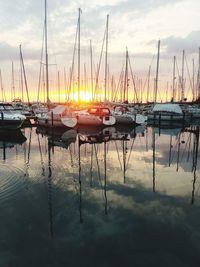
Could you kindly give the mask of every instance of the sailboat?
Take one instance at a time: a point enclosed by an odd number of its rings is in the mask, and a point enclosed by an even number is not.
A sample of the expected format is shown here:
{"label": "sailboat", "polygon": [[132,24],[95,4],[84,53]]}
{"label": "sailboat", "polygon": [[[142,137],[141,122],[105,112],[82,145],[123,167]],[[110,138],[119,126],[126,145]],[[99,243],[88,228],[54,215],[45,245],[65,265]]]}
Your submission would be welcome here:
{"label": "sailboat", "polygon": [[0,131],[5,130],[12,130],[19,129],[22,125],[26,118],[25,116],[18,112],[14,110],[12,105],[8,103],[0,103]]}
{"label": "sailboat", "polygon": [[[136,111],[130,111],[128,107],[125,105],[121,105],[115,105],[112,110],[112,114],[115,118],[116,120],[116,124],[121,125],[139,125],[144,124],[147,120],[147,116],[144,116],[146,115],[136,113]],[[129,65],[131,69],[129,56],[128,51],[128,49],[126,49],[126,55],[125,72],[124,83],[123,98],[123,102],[128,101],[129,82],[128,73],[128,67]]]}
{"label": "sailboat", "polygon": [[89,108],[86,110],[82,110],[74,112],[74,113],[76,116],[78,125],[97,126],[111,126],[115,124],[116,120],[112,115],[110,109],[106,107],[96,106]]}
{"label": "sailboat", "polygon": [[157,103],[159,104],[155,104],[151,112],[148,113],[148,124],[152,124],[157,125],[155,124],[164,125],[169,125],[175,122],[176,124],[179,123],[183,124],[184,123],[186,118],[179,104],[173,103]]}
{"label": "sailboat", "polygon": [[69,107],[65,105],[59,105],[51,109],[50,109],[49,88],[49,83],[48,62],[48,53],[47,48],[48,50],[47,39],[47,1],[45,0],[45,16],[44,27],[45,35],[44,33],[45,48],[45,52],[46,80],[46,84],[47,102],[48,112],[37,114],[37,121],[38,125],[48,127],[53,127],[51,126],[58,127],[65,127],[72,128],[77,124],[77,120],[74,114],[69,111]]}

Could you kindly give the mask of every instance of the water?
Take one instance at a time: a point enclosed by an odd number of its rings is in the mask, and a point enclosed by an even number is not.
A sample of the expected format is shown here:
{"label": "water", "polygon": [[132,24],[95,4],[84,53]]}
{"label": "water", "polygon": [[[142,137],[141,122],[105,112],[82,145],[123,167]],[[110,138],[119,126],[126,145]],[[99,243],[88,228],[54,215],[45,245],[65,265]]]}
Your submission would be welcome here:
{"label": "water", "polygon": [[163,129],[139,127],[135,129],[116,129],[112,127],[103,130],[99,129],[87,129],[81,128],[78,133],[74,129],[66,132],[56,131],[48,132],[44,129],[26,128],[20,133],[14,133],[11,137],[7,136],[0,137],[0,208],[1,215],[0,224],[0,266],[5,267],[40,266],[44,267],[59,266],[191,266],[200,266],[200,207],[199,174],[199,127],[193,126],[186,129],[177,128],[171,129]]}

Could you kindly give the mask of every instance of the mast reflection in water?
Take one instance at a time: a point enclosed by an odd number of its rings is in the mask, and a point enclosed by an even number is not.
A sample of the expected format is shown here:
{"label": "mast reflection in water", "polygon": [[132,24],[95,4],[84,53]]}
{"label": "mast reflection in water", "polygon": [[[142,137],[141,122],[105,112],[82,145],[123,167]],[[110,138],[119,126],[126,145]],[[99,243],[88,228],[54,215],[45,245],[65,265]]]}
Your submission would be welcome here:
{"label": "mast reflection in water", "polygon": [[0,265],[8,266],[121,266],[122,261],[124,266],[198,266],[200,261],[200,225],[199,164],[199,125],[185,128],[153,128],[149,127],[123,128],[110,127],[106,128],[80,128],[67,130],[36,128],[27,128],[11,137],[0,135],[0,206],[1,212],[0,229]]}

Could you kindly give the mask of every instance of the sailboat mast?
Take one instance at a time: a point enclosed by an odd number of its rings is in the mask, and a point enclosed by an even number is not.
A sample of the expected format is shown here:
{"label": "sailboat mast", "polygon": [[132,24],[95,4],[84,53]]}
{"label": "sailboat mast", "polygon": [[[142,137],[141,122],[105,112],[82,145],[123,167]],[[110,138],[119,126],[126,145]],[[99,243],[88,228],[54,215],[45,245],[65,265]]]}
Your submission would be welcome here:
{"label": "sailboat mast", "polygon": [[199,59],[198,68],[197,83],[197,99],[199,99],[200,97],[200,46],[199,48]]}
{"label": "sailboat mast", "polygon": [[156,72],[155,87],[155,92],[154,103],[158,102],[157,101],[157,97],[158,85],[158,79],[159,65],[160,50],[160,39],[158,42],[158,46],[157,61],[157,67]]}
{"label": "sailboat mast", "polygon": [[15,100],[15,86],[14,73],[14,64],[12,60],[12,96]]}
{"label": "sailboat mast", "polygon": [[94,100],[93,84],[93,55],[92,46],[92,42],[90,39],[90,63],[91,77],[91,89],[92,93],[91,91],[92,95],[92,100]]}
{"label": "sailboat mast", "polygon": [[194,75],[194,59],[192,59],[192,101],[196,100],[195,99],[195,88]]}
{"label": "sailboat mast", "polygon": [[0,71],[0,79],[1,87],[2,101],[4,101],[4,96],[3,83],[2,79],[1,68]]}
{"label": "sailboat mast", "polygon": [[20,49],[20,56],[22,67],[22,71],[23,71],[25,86],[27,95],[28,105],[30,103],[28,89],[26,75],[24,64],[22,52],[21,45],[21,43],[19,47]]}
{"label": "sailboat mast", "polygon": [[81,10],[79,7],[78,12],[79,12],[78,21],[78,103],[80,100],[80,18]]}
{"label": "sailboat mast", "polygon": [[148,104],[149,100],[149,96],[150,84],[150,80],[151,70],[151,66],[149,66],[148,75],[147,88],[147,101],[146,101]]}
{"label": "sailboat mast", "polygon": [[176,61],[176,56],[174,56],[173,61],[173,72],[172,87],[172,99],[174,103],[175,97],[175,78],[176,80],[175,75]]}
{"label": "sailboat mast", "polygon": [[22,62],[20,58],[20,85],[21,89],[20,87],[21,91],[21,98],[23,102],[24,100],[24,95],[23,80],[23,75]]}
{"label": "sailboat mast", "polygon": [[46,102],[47,100],[47,106],[49,107],[49,80],[48,62],[48,42],[47,27],[47,0],[45,0],[45,19],[44,23],[45,37],[45,58],[46,74],[46,87],[47,97]]}
{"label": "sailboat mast", "polygon": [[60,104],[61,103],[60,98],[60,73],[58,70],[58,103]]}
{"label": "sailboat mast", "polygon": [[[128,100],[128,50],[126,47],[126,58],[125,69],[124,84],[124,92],[123,101]],[[127,100],[126,98],[127,96]]]}
{"label": "sailboat mast", "polygon": [[185,56],[185,52],[183,49],[182,56],[182,70],[181,85],[181,99],[183,102],[184,98],[184,62]]}
{"label": "sailboat mast", "polygon": [[105,84],[104,88],[105,90],[104,97],[104,101],[106,101],[107,97],[107,75],[108,69],[107,71],[108,67],[107,65],[108,57],[108,27],[109,19],[109,15],[107,15],[106,30],[106,45],[105,60]]}

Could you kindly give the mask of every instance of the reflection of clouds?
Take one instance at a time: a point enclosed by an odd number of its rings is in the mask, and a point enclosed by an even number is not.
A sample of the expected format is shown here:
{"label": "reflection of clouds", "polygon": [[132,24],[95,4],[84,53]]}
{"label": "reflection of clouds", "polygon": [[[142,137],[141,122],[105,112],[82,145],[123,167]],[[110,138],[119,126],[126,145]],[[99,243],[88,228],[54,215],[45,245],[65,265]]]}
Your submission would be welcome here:
{"label": "reflection of clouds", "polygon": [[[10,200],[5,207],[1,209],[0,231],[1,237],[0,249],[1,261],[8,261],[7,266],[30,266],[30,257],[33,266],[54,266],[66,265],[71,266],[95,266],[115,266],[119,266],[123,260],[124,266],[132,266],[133,262],[138,266],[174,266],[174,261],[179,266],[198,266],[199,260],[200,230],[198,222],[200,218],[199,207],[200,200],[197,185],[195,196],[195,203],[191,207],[190,202],[192,190],[192,174],[184,172],[182,168],[177,173],[174,165],[169,168],[163,164],[167,147],[165,137],[158,137],[156,160],[156,192],[152,192],[152,147],[146,152],[145,137],[136,138],[130,158],[126,174],[126,184],[123,184],[123,173],[120,166],[116,148],[113,142],[108,142],[107,165],[107,184],[106,188],[108,204],[107,203],[108,215],[105,215],[104,178],[103,143],[97,146],[100,171],[100,180],[98,176],[96,161],[94,156],[93,168],[93,182],[91,187],[90,181],[91,145],[81,147],[82,214],[84,223],[80,224],[79,216],[80,212],[79,207],[80,194],[78,180],[77,149],[76,144],[71,146],[72,158],[70,158],[70,150],[54,146],[54,154],[51,150],[51,203],[48,203],[47,177],[48,179],[48,156],[45,150],[46,137],[40,139],[44,162],[46,169],[45,176],[41,176],[39,155],[37,139],[33,133],[32,139],[29,167],[29,182],[26,188],[19,189],[17,201]],[[24,167],[24,147],[20,148],[16,165]],[[49,206],[51,207],[52,215],[53,238],[51,239],[49,232]],[[13,147],[8,153],[7,163],[14,162],[15,158]],[[119,155],[122,161],[122,144],[118,141]],[[131,140],[127,144],[127,155],[129,155],[131,144]],[[26,148],[28,149],[28,138]],[[70,164],[73,159],[73,166]],[[160,165],[159,160],[163,161]]]}
{"label": "reflection of clouds", "polygon": [[[193,163],[194,149],[194,142],[196,139],[194,135],[189,136],[189,133],[182,133],[180,137],[180,141],[177,136],[172,138],[171,149],[171,157],[170,154],[170,138],[169,136],[164,138],[163,136],[158,137],[156,144],[156,164],[165,166],[169,165],[169,158],[170,160],[170,165],[174,165],[178,164],[185,172],[191,172],[192,170]],[[197,163],[197,167],[199,170],[199,167]]]}
{"label": "reflection of clouds", "polygon": [[[83,183],[82,208],[84,223],[79,224],[79,217],[77,193],[71,184],[64,188],[57,183],[56,187],[52,178],[52,201],[54,237],[51,241],[49,235],[47,197],[43,183],[33,183],[31,192],[21,192],[21,198],[12,204],[12,212],[8,209],[1,210],[2,218],[0,222],[0,229],[8,229],[2,232],[4,244],[0,244],[1,250],[7,253],[10,257],[10,264],[15,262],[15,266],[28,264],[34,248],[33,266],[41,263],[50,267],[53,260],[58,267],[61,262],[70,266],[92,266],[95,259],[95,266],[107,266],[116,266],[121,259],[128,267],[133,263],[146,265],[149,261],[149,252],[151,256],[151,264],[158,266],[169,262],[172,267],[175,260],[182,265],[195,266],[199,260],[199,236],[194,234],[199,231],[199,226],[196,222],[199,218],[199,203],[191,208],[185,198],[167,196],[160,193],[154,193],[137,183],[132,187],[118,183],[108,183],[108,216],[104,216],[104,202],[99,188],[89,188],[88,184]],[[5,253],[2,258],[5,260]]]}

